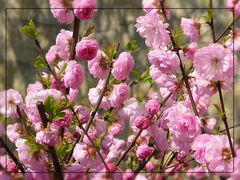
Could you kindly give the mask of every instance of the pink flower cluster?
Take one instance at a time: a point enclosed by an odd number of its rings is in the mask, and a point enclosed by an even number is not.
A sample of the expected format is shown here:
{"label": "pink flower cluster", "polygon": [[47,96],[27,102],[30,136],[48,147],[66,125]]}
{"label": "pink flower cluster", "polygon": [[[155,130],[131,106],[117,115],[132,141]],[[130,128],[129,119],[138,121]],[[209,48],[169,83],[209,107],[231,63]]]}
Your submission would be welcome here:
{"label": "pink flower cluster", "polygon": [[[62,29],[56,38],[55,44],[51,46],[45,57],[48,64],[45,72],[38,69],[39,81],[29,84],[24,99],[18,91],[11,89],[0,92],[0,115],[9,119],[4,133],[4,123],[0,122],[0,136],[2,143],[5,133],[11,146],[7,148],[8,144],[1,143],[0,152],[0,179],[10,179],[14,178],[27,179],[122,179],[126,180],[137,179],[162,179],[166,177],[179,178],[177,172],[186,172],[186,177],[198,179],[221,177],[231,180],[240,178],[240,147],[232,145],[233,141],[228,125],[228,108],[224,113],[224,103],[221,98],[221,94],[232,89],[235,51],[239,51],[240,31],[232,32],[226,36],[224,43],[215,42],[205,45],[200,42],[202,37],[200,24],[192,18],[181,18],[180,29],[176,37],[168,23],[170,19],[170,10],[162,11],[167,2],[160,0],[143,0],[142,3],[145,14],[137,18],[135,26],[137,32],[144,39],[149,51],[146,56],[150,65],[144,73],[138,72],[133,68],[140,60],[135,58],[135,52],[126,46],[124,52],[116,52],[88,36],[84,37],[77,42],[73,41],[73,32]],[[51,11],[54,17],[61,23],[72,24],[73,17],[81,20],[89,20],[93,17],[96,10],[96,0],[73,0],[72,5],[66,0],[50,0]],[[220,106],[214,101],[219,117],[208,110],[214,102],[210,99],[216,94],[220,96]],[[84,83],[85,75],[93,77],[97,81],[97,85],[91,85]],[[237,11],[238,1],[228,1],[228,7]],[[26,173],[22,174],[13,174],[22,171],[22,167]],[[145,93],[146,86],[150,84],[150,89]],[[237,44],[234,50],[233,43],[234,39]],[[62,172],[54,173],[58,167]],[[222,131],[222,124],[226,126]],[[234,165],[235,171],[231,174]],[[152,173],[161,171],[165,173]]]}
{"label": "pink flower cluster", "polygon": [[54,15],[52,16],[60,22],[58,23],[71,24],[73,20],[73,12],[74,12],[74,15],[80,20],[87,20],[91,19],[94,15],[94,13],[96,8],[96,4],[95,0],[73,0],[72,5],[72,7],[74,10],[72,13],[71,5],[71,2],[64,0],[50,0],[49,2],[51,10],[51,13]]}

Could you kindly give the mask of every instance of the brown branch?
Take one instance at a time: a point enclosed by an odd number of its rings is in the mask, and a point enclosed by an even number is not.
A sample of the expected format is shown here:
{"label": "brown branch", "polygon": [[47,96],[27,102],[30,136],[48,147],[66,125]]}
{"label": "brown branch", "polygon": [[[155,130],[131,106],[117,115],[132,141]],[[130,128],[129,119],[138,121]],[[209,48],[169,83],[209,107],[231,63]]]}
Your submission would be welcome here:
{"label": "brown branch", "polygon": [[[235,157],[236,155],[234,151],[234,148],[230,133],[228,124],[227,119],[226,113],[225,111],[225,107],[224,103],[223,98],[221,87],[221,83],[219,80],[217,83],[216,81],[216,85],[218,90],[219,97],[221,108],[222,113],[221,118],[224,123],[225,126],[228,139],[230,148],[231,149],[232,157]],[[212,16],[211,22],[209,24],[212,32],[213,42],[216,42],[215,38],[215,34],[213,21],[213,17]],[[209,8],[212,9],[212,0],[209,0],[210,4],[209,2]]]}
{"label": "brown branch", "polygon": [[131,144],[124,153],[119,160],[116,165],[117,168],[118,166],[128,153],[135,144],[137,140],[141,134],[143,130],[140,130],[136,136],[135,137],[132,143]]}
{"label": "brown branch", "polygon": [[224,35],[227,31],[229,31],[234,24],[235,23],[240,19],[240,16],[239,16],[231,22],[221,33],[218,37],[217,39],[216,37],[215,43],[219,41]]}
{"label": "brown branch", "polygon": [[[213,12],[212,14],[211,20],[212,21],[208,22],[208,26],[209,25],[211,29],[213,42],[216,42],[215,33],[214,23]],[[209,0],[209,11],[213,11],[213,4],[212,0]]]}
{"label": "brown branch", "polygon": [[[173,49],[176,53],[180,61],[180,67],[183,77],[184,82],[190,99],[194,113],[195,113],[195,115],[199,117],[199,114],[197,110],[196,106],[191,90],[188,80],[188,76],[187,76],[185,71],[184,68],[181,57],[180,56],[179,49],[176,44],[172,35],[172,33],[170,29],[168,28],[167,30],[169,31],[169,35],[172,43]],[[160,2],[161,6],[161,9],[163,13],[164,17],[166,23],[167,22],[167,18],[164,6],[164,1],[162,1]]]}
{"label": "brown branch", "polygon": [[19,106],[17,104],[16,108],[19,119],[20,122],[23,128],[25,134],[27,134],[27,127],[25,123],[24,119],[20,110]]}
{"label": "brown branch", "polygon": [[25,171],[22,164],[20,163],[18,159],[10,149],[1,137],[0,138],[0,144],[6,151],[11,158],[15,163],[19,169],[24,175]]}
{"label": "brown branch", "polygon": [[223,98],[221,87],[221,83],[218,81],[216,85],[217,85],[217,87],[219,95],[220,102],[222,114],[222,121],[223,121],[225,126],[228,139],[232,155],[232,157],[235,157],[236,155],[234,149],[233,143],[231,137],[228,124],[227,119],[226,113],[225,111],[225,107],[224,103]]}
{"label": "brown branch", "polygon": [[77,45],[79,31],[80,23],[79,19],[75,16],[74,18],[73,33],[71,44],[70,55],[69,60],[74,60],[75,58],[76,52],[75,47],[76,49],[76,43]]}
{"label": "brown branch", "polygon": [[140,164],[139,165],[136,169],[137,170],[134,170],[135,177],[141,170],[142,170],[151,159],[158,151],[155,149],[149,157]]}
{"label": "brown branch", "polygon": [[[57,155],[55,148],[51,146],[48,146],[48,151],[52,158],[53,165],[55,170],[55,173],[54,174],[56,179],[63,180],[64,180],[63,172],[58,158]],[[40,101],[38,101],[36,105],[41,118],[42,122],[44,128],[47,128],[48,120],[47,116],[46,116],[43,103]]]}

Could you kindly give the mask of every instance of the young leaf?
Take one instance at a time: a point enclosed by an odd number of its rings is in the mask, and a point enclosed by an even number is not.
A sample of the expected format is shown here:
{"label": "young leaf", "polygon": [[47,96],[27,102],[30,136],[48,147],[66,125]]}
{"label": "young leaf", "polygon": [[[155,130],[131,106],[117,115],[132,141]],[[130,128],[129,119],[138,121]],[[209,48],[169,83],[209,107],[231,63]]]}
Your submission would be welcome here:
{"label": "young leaf", "polygon": [[36,38],[38,37],[40,33],[37,31],[36,30],[35,26],[32,20],[30,20],[27,24],[20,28],[21,33],[22,32],[29,37],[34,39],[38,39]]}
{"label": "young leaf", "polygon": [[125,50],[130,52],[134,52],[139,51],[139,48],[136,41],[137,40],[133,40],[133,41],[128,42],[124,47]]}
{"label": "young leaf", "polygon": [[46,65],[44,60],[42,56],[39,55],[36,59],[35,64],[34,62],[34,67],[38,69],[42,69],[46,68]]}
{"label": "young leaf", "polygon": [[94,24],[90,24],[87,29],[85,34],[84,37],[86,37],[93,33],[95,27]]}
{"label": "young leaf", "polygon": [[65,115],[67,113],[63,112],[61,112],[59,113],[53,117],[53,120],[58,120],[62,119]]}

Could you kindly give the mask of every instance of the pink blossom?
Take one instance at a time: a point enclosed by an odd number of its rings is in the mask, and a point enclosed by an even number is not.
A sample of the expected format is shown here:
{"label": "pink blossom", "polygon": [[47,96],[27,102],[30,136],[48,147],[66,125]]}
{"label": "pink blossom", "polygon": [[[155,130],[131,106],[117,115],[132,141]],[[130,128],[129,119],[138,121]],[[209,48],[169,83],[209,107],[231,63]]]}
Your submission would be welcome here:
{"label": "pink blossom", "polygon": [[141,36],[146,39],[145,40],[146,45],[149,47],[159,48],[163,46],[167,46],[170,42],[170,39],[169,32],[167,29],[169,25],[161,20],[157,10],[152,10],[144,16],[141,16],[137,18],[135,27],[137,28],[137,32],[139,32],[140,36]]}
{"label": "pink blossom", "polygon": [[116,79],[121,81],[127,79],[129,74],[132,69],[134,65],[134,60],[132,56],[129,52],[122,52],[119,56],[118,58],[113,64],[112,74]]}
{"label": "pink blossom", "polygon": [[181,27],[185,36],[192,42],[197,42],[199,38],[200,32],[200,24],[198,23],[194,20],[193,19],[181,18]]}
{"label": "pink blossom", "polygon": [[73,0],[73,8],[75,8],[74,11],[74,13],[79,20],[87,20],[91,19],[94,15],[94,14],[96,8],[96,4],[95,0]]}
{"label": "pink blossom", "polygon": [[74,89],[70,88],[69,93],[67,96],[70,102],[74,102],[76,99],[79,92],[79,90],[78,89]]}
{"label": "pink blossom", "polygon": [[16,123],[14,124],[9,124],[7,127],[6,132],[7,130],[7,135],[8,137],[11,142],[15,142],[17,139],[18,138],[23,134],[23,129],[21,125],[22,124]]}
{"label": "pink blossom", "polygon": [[50,5],[51,11],[55,19],[56,18],[60,23],[69,24],[71,23],[73,19],[73,15],[71,10],[70,9],[66,9],[64,8],[68,8],[68,3],[67,5],[66,1],[60,0],[51,0],[49,1]]}
{"label": "pink blossom", "polygon": [[191,177],[189,178],[193,177],[200,180],[204,178],[208,173],[208,170],[202,166],[198,166],[200,167],[196,167],[188,170],[186,175],[188,176],[186,177]]}
{"label": "pink blossom", "polygon": [[227,79],[230,79],[233,75],[233,58],[232,54],[229,49],[224,49],[224,48],[221,44],[215,43],[213,44],[209,44],[208,46],[198,49],[195,53],[193,61],[193,65],[196,71],[199,75],[201,77],[208,80],[219,81],[223,81]]}
{"label": "pink blossom", "polygon": [[80,64],[79,65],[76,61],[72,60],[71,62],[70,60],[65,71],[66,72],[64,76],[64,82],[66,87],[69,87],[73,89],[78,89],[79,87],[82,83],[84,79],[84,72]]}
{"label": "pink blossom", "polygon": [[234,171],[227,180],[238,180],[240,177],[240,149],[238,148],[235,149],[236,156],[234,160]]}
{"label": "pink blossom", "polygon": [[217,122],[218,121],[214,118],[209,118],[205,117],[207,118],[203,119],[204,129],[205,132],[209,132],[213,130]]}
{"label": "pink blossom", "polygon": [[194,140],[192,144],[192,145],[191,149],[195,151],[193,157],[194,155],[195,160],[201,164],[203,163],[207,163],[207,161],[205,157],[205,148],[207,144],[211,139],[212,137],[210,135],[206,134],[200,134],[202,135],[198,135]]}
{"label": "pink blossom", "polygon": [[[86,171],[86,169],[84,165],[82,165],[75,163],[76,164],[72,164],[64,170],[64,180],[82,179],[86,179],[87,178],[85,173],[82,173]],[[75,173],[78,172],[80,173]]]}
{"label": "pink blossom", "polygon": [[70,31],[66,31],[68,30],[61,29],[60,33],[57,35],[56,40],[56,51],[59,57],[65,60],[69,60],[70,54],[70,49],[72,38],[72,32]]}
{"label": "pink blossom", "polygon": [[147,129],[149,125],[149,119],[143,115],[138,116],[135,120],[134,123],[136,127],[142,130],[145,129]]}
{"label": "pink blossom", "polygon": [[156,146],[158,149],[164,152],[166,152],[168,149],[169,148],[168,141],[165,134],[163,129],[157,125],[156,121],[155,123],[152,123],[149,127],[149,131],[151,135],[152,136]]}
{"label": "pink blossom", "polygon": [[92,146],[82,143],[77,143],[75,147],[73,152],[73,156],[75,160],[79,162],[79,164],[85,166],[87,168],[96,168],[101,162],[98,155],[96,154],[96,150]]}
{"label": "pink blossom", "polygon": [[113,122],[108,129],[108,133],[113,136],[116,136],[123,132],[124,128],[124,124],[123,121],[116,121],[118,122]]}
{"label": "pink blossom", "polygon": [[148,173],[151,172],[153,172],[155,167],[155,166],[150,160],[146,165],[145,167]]}
{"label": "pink blossom", "polygon": [[148,158],[146,157],[150,156],[154,149],[153,148],[148,146],[149,145],[144,144],[142,145],[141,145],[137,148],[136,155],[139,159],[143,159],[141,160]]}
{"label": "pink blossom", "polygon": [[89,37],[86,37],[81,40],[81,41],[76,44],[76,55],[80,58],[87,61],[91,60],[97,56],[97,54],[99,47],[98,42],[96,40],[88,38]]}
{"label": "pink blossom", "polygon": [[188,59],[192,60],[194,56],[195,52],[197,48],[197,43],[196,42],[192,42],[194,43],[190,43],[185,49],[183,49],[184,54]]}
{"label": "pink blossom", "polygon": [[161,87],[165,87],[171,92],[176,92],[179,88],[176,76],[174,75],[165,74],[161,72],[157,66],[153,65],[150,66],[150,71],[149,73],[153,80]]}
{"label": "pink blossom", "polygon": [[160,105],[158,101],[156,100],[149,100],[145,105],[145,110],[148,114],[152,116],[156,115],[159,111],[160,109]]}
{"label": "pink blossom", "polygon": [[55,120],[52,122],[58,126],[62,127],[63,128],[67,127],[70,123],[72,118],[71,112],[69,110],[65,110],[61,113],[65,113],[64,117],[60,119]]}
{"label": "pink blossom", "polygon": [[48,89],[44,90],[37,90],[33,93],[31,92],[27,93],[27,96],[25,97],[26,107],[25,112],[27,116],[29,121],[32,122],[36,130],[40,130],[41,126],[41,119],[38,111],[36,105],[37,102],[40,101],[44,102],[47,97],[51,96],[56,100],[57,100],[61,99],[62,95],[63,94],[59,91],[55,89]]}
{"label": "pink blossom", "polygon": [[89,61],[88,62],[88,68],[90,73],[96,78],[103,79],[107,74],[109,70],[109,69],[105,61],[106,61],[107,57],[105,53],[103,51],[99,50],[98,51],[96,57]]}
{"label": "pink blossom", "polygon": [[149,52],[148,54],[148,58],[150,63],[155,65],[162,73],[172,73],[176,71],[176,70],[179,66],[179,61],[178,57],[175,52],[160,50],[161,49],[156,49],[154,50]]}
{"label": "pink blossom", "polygon": [[58,133],[57,135],[54,131],[50,131],[52,130],[45,128],[47,129],[45,129],[41,131],[37,132],[36,137],[36,141],[37,143],[46,145],[50,146],[54,146],[58,143],[59,139],[58,138]]}
{"label": "pink blossom", "polygon": [[78,116],[79,120],[81,124],[84,124],[88,122],[90,117],[90,112],[89,108],[79,105],[75,105],[77,106],[74,106],[74,109]]}
{"label": "pink blossom", "polygon": [[52,63],[53,62],[58,58],[57,49],[56,45],[52,45],[54,46],[51,46],[49,50],[46,54],[45,57],[48,63]]}
{"label": "pink blossom", "polygon": [[200,134],[201,127],[200,120],[199,118],[195,116],[193,112],[188,109],[182,104],[178,102],[175,106],[174,106],[167,110],[170,111],[171,111],[168,124],[167,124],[170,131],[171,132],[175,135],[176,138],[181,139],[182,139],[187,142],[192,142],[195,137]]}
{"label": "pink blossom", "polygon": [[33,94],[44,89],[42,84],[38,81],[37,81],[33,84],[28,84],[27,91],[28,96],[29,94]]}
{"label": "pink blossom", "polygon": [[236,13],[237,14],[239,15],[240,13],[240,1],[238,0],[227,0],[227,4],[226,5],[229,11],[233,11],[233,9]]}
{"label": "pink blossom", "polygon": [[9,174],[2,171],[0,171],[0,179],[5,180],[11,180],[12,179],[10,175]]}
{"label": "pink blossom", "polygon": [[125,141],[121,139],[114,138],[114,140],[110,148],[110,152],[108,153],[107,158],[110,161],[116,159],[114,158],[118,158],[122,155],[121,154],[125,149]]}
{"label": "pink blossom", "polygon": [[104,153],[108,154],[110,150],[109,148],[110,148],[113,143],[114,139],[112,135],[108,135],[104,137],[103,138],[101,142],[101,148],[104,152]]}
{"label": "pink blossom", "polygon": [[233,170],[233,163],[231,151],[229,146],[229,142],[227,137],[226,135],[222,136],[216,135],[215,137],[214,135],[206,145],[205,150],[205,158],[209,163],[209,170],[213,172],[232,172]]}
{"label": "pink blossom", "polygon": [[128,120],[132,115],[134,115],[137,110],[138,106],[138,103],[136,99],[135,98],[132,98],[128,99],[124,102],[122,107],[117,111],[117,115],[118,115],[120,119]]}
{"label": "pink blossom", "polygon": [[23,104],[23,100],[19,92],[13,89],[8,89],[10,90],[7,90],[0,92],[0,114],[1,114],[7,117],[11,117],[14,118],[18,116],[17,113],[17,106],[21,106]]}
{"label": "pink blossom", "polygon": [[[96,88],[90,88],[88,94],[89,100],[92,105],[95,106],[100,95],[101,91],[102,91],[105,80],[99,80],[97,85]],[[109,97],[105,95],[104,97],[103,95],[102,103],[101,101],[100,108],[106,109],[109,109],[110,107]]]}
{"label": "pink blossom", "polygon": [[17,149],[19,161],[24,164],[24,166],[28,167],[31,166],[31,161],[33,160],[33,156],[28,153],[28,152],[30,149],[30,147],[26,144],[24,143],[28,140],[25,139],[19,138],[15,141],[15,146],[17,147],[16,151]]}
{"label": "pink blossom", "polygon": [[113,107],[118,107],[123,104],[125,100],[129,97],[130,91],[130,87],[125,83],[120,83],[122,84],[115,85],[114,84],[113,89],[109,97],[110,101],[110,105]]}

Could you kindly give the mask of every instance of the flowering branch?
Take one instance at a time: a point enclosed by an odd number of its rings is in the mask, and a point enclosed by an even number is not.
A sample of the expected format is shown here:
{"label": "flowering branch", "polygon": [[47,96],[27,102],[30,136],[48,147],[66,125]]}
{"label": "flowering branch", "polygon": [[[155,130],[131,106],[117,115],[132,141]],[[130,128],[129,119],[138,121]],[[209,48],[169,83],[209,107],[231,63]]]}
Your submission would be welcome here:
{"label": "flowering branch", "polygon": [[[194,101],[190,86],[188,80],[188,76],[187,76],[185,71],[184,68],[181,57],[180,56],[179,52],[179,48],[177,48],[176,44],[172,35],[172,33],[170,29],[168,28],[167,30],[169,31],[169,35],[173,46],[173,49],[176,53],[180,61],[180,67],[183,77],[184,83],[185,83],[188,94],[193,108],[193,110],[196,116],[199,116],[199,114],[197,110],[196,105]],[[164,0],[160,2],[161,6],[161,9],[163,13],[165,21],[167,21],[167,18],[164,6]]]}
{"label": "flowering branch", "polygon": [[221,83],[218,81],[216,85],[217,85],[217,87],[219,95],[220,102],[222,113],[222,121],[223,121],[225,126],[228,139],[232,155],[234,158],[236,155],[234,149],[234,148],[231,137],[228,124],[227,120],[227,116],[226,115],[224,103],[222,93],[221,87]]}
{"label": "flowering branch", "polygon": [[15,163],[19,169],[24,175],[25,171],[22,164],[20,163],[18,159],[9,148],[5,143],[1,137],[0,138],[0,144],[6,151],[11,158]]}
{"label": "flowering branch", "polygon": [[139,165],[137,168],[134,172],[134,173],[136,177],[136,173],[137,175],[146,165],[150,160],[158,151],[155,149],[149,157],[140,164]]}
{"label": "flowering branch", "polygon": [[[55,148],[51,146],[48,146],[48,151],[51,155],[53,161],[53,165],[55,170],[55,174],[56,178],[62,180],[64,179],[62,169],[58,158],[56,152]],[[48,118],[46,116],[43,103],[40,101],[38,101],[36,105],[40,115],[42,122],[44,128],[47,128],[48,120]]]}
{"label": "flowering branch", "polygon": [[141,134],[143,130],[142,128],[135,137],[131,144],[124,153],[119,160],[116,165],[117,168],[118,166],[128,153],[135,144],[138,138]]}
{"label": "flowering branch", "polygon": [[[228,139],[231,151],[233,157],[235,157],[234,147],[232,141],[228,125],[227,118],[226,114],[225,109],[222,93],[221,86],[221,82],[219,81],[217,81],[216,84],[218,90],[220,102],[222,114],[221,117],[222,115],[222,121],[223,121],[225,126]],[[211,22],[210,21],[209,25],[211,28],[213,40],[213,42],[216,42],[215,38],[215,34],[213,21],[213,17],[212,15]],[[210,0],[209,6],[211,7],[209,7],[212,11],[212,0]]]}

